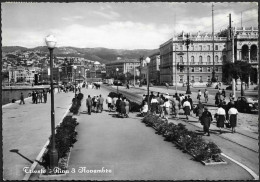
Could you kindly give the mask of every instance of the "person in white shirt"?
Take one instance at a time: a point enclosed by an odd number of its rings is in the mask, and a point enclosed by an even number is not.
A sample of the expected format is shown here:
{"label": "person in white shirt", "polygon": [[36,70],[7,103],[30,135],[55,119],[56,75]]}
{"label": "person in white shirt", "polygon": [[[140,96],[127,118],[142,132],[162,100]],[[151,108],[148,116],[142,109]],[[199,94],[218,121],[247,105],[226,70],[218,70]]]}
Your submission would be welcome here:
{"label": "person in white shirt", "polygon": [[141,115],[144,116],[148,111],[148,105],[146,101],[145,100],[144,105],[141,110]]}
{"label": "person in white shirt", "polygon": [[235,128],[237,124],[237,119],[238,111],[234,106],[232,103],[231,107],[228,112],[230,124],[232,129],[232,133],[236,132],[235,131]]}
{"label": "person in white shirt", "polygon": [[151,113],[155,115],[156,113],[158,102],[158,101],[155,96],[152,96],[151,103]]}
{"label": "person in white shirt", "polygon": [[208,100],[208,96],[209,94],[206,88],[204,94],[205,101],[207,104]]}
{"label": "person in white shirt", "polygon": [[108,106],[109,112],[111,112],[112,106],[112,98],[108,95],[107,99],[106,97],[106,102]]}
{"label": "person in white shirt", "polygon": [[164,112],[165,110],[164,115],[166,119],[167,122],[168,120],[168,116],[170,113],[170,103],[168,99],[166,97],[166,99],[163,106],[164,108]]}
{"label": "person in white shirt", "polygon": [[112,100],[112,106],[110,107],[115,108],[116,106],[116,104],[118,97],[114,97]]}
{"label": "person in white shirt", "polygon": [[202,94],[200,90],[198,90],[198,92],[197,99],[200,100]]}
{"label": "person in white shirt", "polygon": [[187,121],[189,119],[188,116],[189,115],[190,115],[191,106],[190,102],[186,99],[183,104],[184,115],[185,113],[186,116]]}
{"label": "person in white shirt", "polygon": [[221,104],[218,106],[218,107],[216,115],[217,116],[216,121],[217,119],[217,127],[219,127],[220,131],[220,133],[222,133],[221,128],[224,128],[224,125],[226,113]]}

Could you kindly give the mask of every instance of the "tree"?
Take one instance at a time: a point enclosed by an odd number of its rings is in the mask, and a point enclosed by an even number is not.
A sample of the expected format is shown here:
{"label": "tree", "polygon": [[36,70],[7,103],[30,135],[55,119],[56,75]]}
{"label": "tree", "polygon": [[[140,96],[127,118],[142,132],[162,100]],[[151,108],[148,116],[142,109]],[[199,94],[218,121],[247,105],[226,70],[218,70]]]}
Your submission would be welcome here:
{"label": "tree", "polygon": [[228,37],[228,29],[223,29],[225,30],[222,30],[219,32],[217,34],[218,37]]}

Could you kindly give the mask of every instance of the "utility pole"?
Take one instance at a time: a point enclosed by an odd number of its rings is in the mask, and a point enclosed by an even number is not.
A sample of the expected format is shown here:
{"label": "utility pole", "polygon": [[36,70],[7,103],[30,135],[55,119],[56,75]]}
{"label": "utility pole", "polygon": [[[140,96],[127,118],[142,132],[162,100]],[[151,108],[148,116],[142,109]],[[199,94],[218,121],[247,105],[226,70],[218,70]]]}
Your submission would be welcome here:
{"label": "utility pole", "polygon": [[[229,29],[230,33],[229,31],[231,46],[231,59],[232,61],[230,62],[234,63],[235,62],[234,57],[234,37],[231,24],[231,14],[229,14]],[[233,97],[236,98],[236,83],[234,78],[232,78],[232,87]]]}
{"label": "utility pole", "polygon": [[211,81],[214,82],[216,82],[215,73],[215,67],[214,56],[215,58],[214,51],[214,47],[215,49],[214,44],[214,8],[213,10],[214,6],[212,2],[212,36],[213,40],[212,38],[213,48],[213,64],[212,77]]}
{"label": "utility pole", "polygon": [[241,28],[242,26],[242,10],[241,12]]}

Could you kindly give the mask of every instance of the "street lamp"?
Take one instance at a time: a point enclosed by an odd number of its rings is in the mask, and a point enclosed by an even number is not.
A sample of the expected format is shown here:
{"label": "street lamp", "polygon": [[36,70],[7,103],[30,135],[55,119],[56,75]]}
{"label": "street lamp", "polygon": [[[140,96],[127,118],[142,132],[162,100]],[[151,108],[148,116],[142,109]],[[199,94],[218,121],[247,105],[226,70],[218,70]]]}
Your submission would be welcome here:
{"label": "street lamp", "polygon": [[50,73],[51,91],[51,137],[51,148],[49,153],[50,159],[50,168],[53,169],[58,166],[58,153],[55,147],[55,124],[54,107],[54,100],[53,83],[53,51],[57,42],[55,37],[52,35],[48,35],[45,39],[46,44],[50,52]]}
{"label": "street lamp", "polygon": [[150,101],[149,96],[149,67],[150,59],[148,56],[145,60],[145,61],[147,65],[147,88],[148,102],[148,112],[150,108],[150,106],[149,99]]}
{"label": "street lamp", "polygon": [[[175,92],[177,95],[177,61],[175,58]],[[184,54],[185,53],[181,52],[176,55],[180,56],[183,56]]]}
{"label": "street lamp", "polygon": [[187,48],[187,89],[186,94],[191,94],[190,86],[189,77],[189,60],[188,53],[189,45],[194,43],[189,39],[189,35],[187,32],[186,37],[187,37],[185,41],[183,41],[183,44],[185,44]]}
{"label": "street lamp", "polygon": [[117,95],[118,93],[118,74],[119,68],[116,68],[117,81]]}
{"label": "street lamp", "polygon": [[75,65],[74,64],[73,68],[75,71],[74,79],[75,83],[75,89],[74,87],[75,95],[75,99],[76,97],[76,72],[77,66]]}
{"label": "street lamp", "polygon": [[81,71],[79,69],[79,84],[80,82],[80,75]]}

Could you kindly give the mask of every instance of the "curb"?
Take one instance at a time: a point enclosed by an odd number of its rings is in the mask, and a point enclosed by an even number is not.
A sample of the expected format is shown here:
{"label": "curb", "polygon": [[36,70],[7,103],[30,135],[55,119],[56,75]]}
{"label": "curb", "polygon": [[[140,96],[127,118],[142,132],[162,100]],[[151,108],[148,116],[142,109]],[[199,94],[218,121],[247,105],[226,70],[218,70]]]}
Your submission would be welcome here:
{"label": "curb", "polygon": [[[39,164],[38,163],[37,161],[41,161],[40,160],[42,157],[49,143],[49,138],[44,145],[40,152],[34,161],[29,170],[32,171],[34,171],[35,167]],[[67,110],[63,116],[62,118],[57,125],[61,125],[60,124],[69,112],[69,110],[72,104],[70,104]],[[29,180],[30,177],[32,173],[26,173],[23,179],[21,180],[27,180],[25,181]]]}

